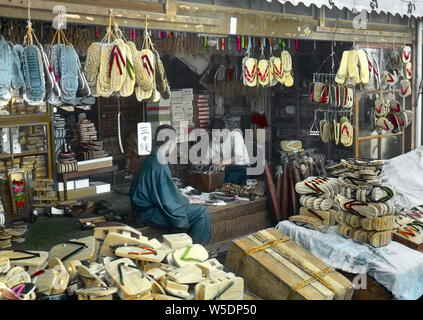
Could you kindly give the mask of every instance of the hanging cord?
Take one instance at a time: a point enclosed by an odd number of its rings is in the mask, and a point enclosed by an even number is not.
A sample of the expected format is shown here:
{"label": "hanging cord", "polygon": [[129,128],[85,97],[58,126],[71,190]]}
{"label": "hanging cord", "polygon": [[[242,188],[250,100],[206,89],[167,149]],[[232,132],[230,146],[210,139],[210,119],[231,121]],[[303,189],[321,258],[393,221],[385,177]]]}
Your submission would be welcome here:
{"label": "hanging cord", "polygon": [[120,97],[117,97],[118,103],[118,132],[119,144],[122,155],[124,152],[122,141],[121,132],[121,120],[120,122],[121,114],[120,101]]}

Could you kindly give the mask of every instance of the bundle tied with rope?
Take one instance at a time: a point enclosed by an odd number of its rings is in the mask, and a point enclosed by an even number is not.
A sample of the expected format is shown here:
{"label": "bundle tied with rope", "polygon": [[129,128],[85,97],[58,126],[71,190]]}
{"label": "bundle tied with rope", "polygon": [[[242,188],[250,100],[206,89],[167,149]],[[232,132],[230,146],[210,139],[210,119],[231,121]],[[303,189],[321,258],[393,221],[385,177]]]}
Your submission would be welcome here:
{"label": "bundle tied with rope", "polygon": [[[271,227],[240,239],[234,240],[228,253],[225,264],[228,269],[244,278],[246,285],[264,299],[287,300],[295,299],[318,300],[350,300],[353,292],[353,286],[351,282],[322,261]],[[257,274],[262,275],[257,278]]]}

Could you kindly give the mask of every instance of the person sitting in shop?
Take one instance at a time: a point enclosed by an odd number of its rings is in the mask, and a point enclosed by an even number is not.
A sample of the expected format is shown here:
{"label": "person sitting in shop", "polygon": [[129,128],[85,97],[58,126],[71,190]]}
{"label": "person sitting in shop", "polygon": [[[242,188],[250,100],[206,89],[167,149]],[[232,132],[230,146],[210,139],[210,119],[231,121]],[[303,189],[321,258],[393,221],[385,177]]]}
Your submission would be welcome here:
{"label": "person sitting in shop", "polygon": [[[205,161],[216,166],[221,170],[225,170],[225,183],[233,183],[240,184],[244,182],[247,176],[246,168],[250,163],[250,158],[244,142],[244,139],[240,130],[231,130],[229,134],[225,134],[222,130],[226,129],[225,122],[221,119],[215,118],[210,122],[209,126],[210,142],[208,150],[205,157]],[[213,130],[221,130],[221,135],[213,135]],[[219,159],[219,163],[215,165],[216,159]]]}
{"label": "person sitting in shop", "polygon": [[[209,214],[205,206],[190,203],[181,193],[172,179],[170,168],[165,159],[176,149],[176,131],[172,126],[166,125],[160,125],[155,132],[153,142],[153,151],[141,165],[137,176],[132,183],[130,191],[131,206],[140,222],[152,226],[174,229],[185,229],[189,235],[193,238],[194,243],[204,244],[210,242],[211,238],[211,227]],[[161,130],[167,130],[169,134],[164,141],[159,140],[158,137]]]}

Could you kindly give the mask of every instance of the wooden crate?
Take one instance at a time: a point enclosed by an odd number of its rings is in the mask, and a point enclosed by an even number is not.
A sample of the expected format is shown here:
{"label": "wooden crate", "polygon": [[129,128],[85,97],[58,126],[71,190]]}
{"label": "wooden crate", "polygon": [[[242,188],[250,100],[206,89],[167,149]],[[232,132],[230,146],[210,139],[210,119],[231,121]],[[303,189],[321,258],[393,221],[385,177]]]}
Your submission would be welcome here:
{"label": "wooden crate", "polygon": [[[247,286],[262,298],[272,300],[285,300],[289,299],[298,300],[351,300],[354,291],[352,283],[345,277],[336,271],[328,267],[328,265],[282,234],[274,228],[269,228],[233,241],[227,255],[225,265],[231,271],[243,277]],[[281,240],[280,242],[270,245],[274,241]],[[249,253],[250,249],[256,249]]]}
{"label": "wooden crate", "polygon": [[224,182],[224,172],[220,172],[209,174],[200,173],[196,172],[188,172],[188,183],[193,187],[203,192],[212,192],[219,188],[221,188]]}

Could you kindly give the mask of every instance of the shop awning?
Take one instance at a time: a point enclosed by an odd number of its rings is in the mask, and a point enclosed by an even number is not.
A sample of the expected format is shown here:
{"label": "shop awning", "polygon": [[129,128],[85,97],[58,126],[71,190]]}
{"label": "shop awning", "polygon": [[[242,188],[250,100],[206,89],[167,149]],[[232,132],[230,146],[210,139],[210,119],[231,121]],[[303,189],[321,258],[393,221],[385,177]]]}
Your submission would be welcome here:
{"label": "shop awning", "polygon": [[[419,0],[275,0],[282,4],[289,3],[293,5],[297,5],[300,3],[309,6],[313,4],[320,8],[324,5],[325,6],[330,9],[334,7],[341,9],[346,8],[352,11],[356,10],[360,12],[365,9],[368,12],[374,11],[378,13],[382,12],[388,14],[413,17],[423,17],[423,2]],[[270,2],[273,0],[265,0]]]}

